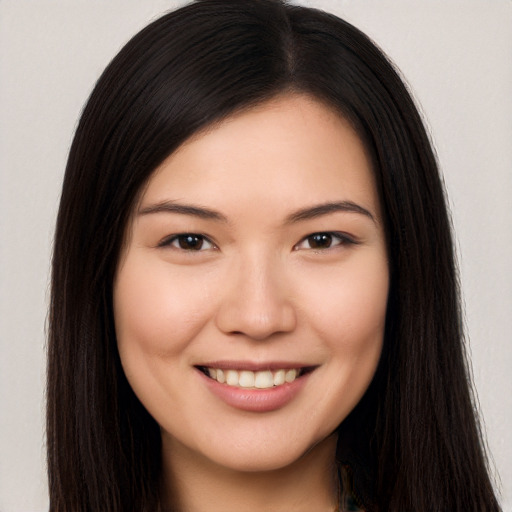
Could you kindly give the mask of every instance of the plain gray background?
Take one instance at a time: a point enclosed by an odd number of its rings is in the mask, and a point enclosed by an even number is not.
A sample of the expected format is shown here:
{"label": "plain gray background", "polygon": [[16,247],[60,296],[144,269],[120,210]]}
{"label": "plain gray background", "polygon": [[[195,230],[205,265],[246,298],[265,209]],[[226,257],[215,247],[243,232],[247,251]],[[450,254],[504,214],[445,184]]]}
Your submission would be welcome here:
{"label": "plain gray background", "polygon": [[[48,508],[44,459],[44,336],[48,291],[48,274],[53,228],[63,172],[75,122],[98,75],[127,39],[151,20],[183,2],[126,0],[40,1],[0,0],[0,511],[42,511]],[[504,510],[512,512],[512,370],[512,2],[508,0],[402,0],[316,0],[302,3],[335,12],[368,33],[395,61],[404,74],[430,128],[446,182],[456,231],[474,377],[492,455],[501,477]]]}

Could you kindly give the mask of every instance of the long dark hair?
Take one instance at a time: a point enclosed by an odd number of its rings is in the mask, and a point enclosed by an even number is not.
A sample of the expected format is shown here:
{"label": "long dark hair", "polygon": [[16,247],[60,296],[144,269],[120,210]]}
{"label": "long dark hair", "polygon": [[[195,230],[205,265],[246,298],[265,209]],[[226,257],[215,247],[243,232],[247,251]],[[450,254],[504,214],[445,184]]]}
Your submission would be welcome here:
{"label": "long dark hair", "polygon": [[347,486],[352,486],[355,497],[367,511],[499,511],[490,479],[469,381],[463,342],[457,273],[444,191],[431,145],[413,101],[392,65],[364,34],[341,19],[317,10],[288,5],[278,0],[203,0],[161,17],[139,33],[120,51],[101,76],[84,109],[70,152],[64,180],[54,246],[48,352],[47,431],[50,511],[147,511],[159,508],[160,428],[136,398],[123,374],[116,345],[112,306],[112,284],[130,212],[139,192],[155,168],[193,133],[236,112],[288,92],[306,93],[330,106],[351,122],[371,154],[386,224],[391,280],[384,347],[379,367],[366,395],[339,428],[338,460]]}

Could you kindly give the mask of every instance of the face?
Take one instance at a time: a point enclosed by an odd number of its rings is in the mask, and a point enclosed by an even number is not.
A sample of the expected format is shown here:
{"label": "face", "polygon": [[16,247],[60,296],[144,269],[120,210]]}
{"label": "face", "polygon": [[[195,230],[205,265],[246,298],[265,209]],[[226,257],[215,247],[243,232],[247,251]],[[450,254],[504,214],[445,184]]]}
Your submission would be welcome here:
{"label": "face", "polygon": [[114,309],[119,351],[124,371],[135,393],[161,427],[163,447],[235,470],[268,470],[286,467],[325,441],[360,400],[373,377],[382,348],[388,288],[388,267],[382,218],[370,161],[360,140],[345,119],[308,96],[284,96],[249,111],[238,114],[187,141],[154,172],[132,216],[114,285]]}

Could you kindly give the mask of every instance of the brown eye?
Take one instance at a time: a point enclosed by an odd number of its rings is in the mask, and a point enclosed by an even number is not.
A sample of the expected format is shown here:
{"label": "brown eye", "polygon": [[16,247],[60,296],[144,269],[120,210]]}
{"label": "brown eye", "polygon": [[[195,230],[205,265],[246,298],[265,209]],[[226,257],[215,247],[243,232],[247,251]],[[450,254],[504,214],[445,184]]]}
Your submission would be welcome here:
{"label": "brown eye", "polygon": [[181,249],[190,250],[199,250],[202,248],[204,239],[202,237],[195,235],[184,235],[177,238],[178,245]]}
{"label": "brown eye", "polygon": [[310,236],[307,239],[310,248],[315,249],[323,249],[331,247],[333,240],[333,236],[328,233],[318,233]]}
{"label": "brown eye", "polygon": [[197,252],[207,250],[214,248],[214,244],[205,237],[201,235],[192,233],[186,233],[184,234],[176,235],[168,239],[161,244],[163,246],[170,246],[174,248],[186,251],[193,252]]}
{"label": "brown eye", "polygon": [[310,235],[301,240],[294,248],[296,250],[312,249],[317,251],[322,250],[326,250],[338,246],[354,244],[358,243],[348,236],[342,233],[332,232],[318,232]]}

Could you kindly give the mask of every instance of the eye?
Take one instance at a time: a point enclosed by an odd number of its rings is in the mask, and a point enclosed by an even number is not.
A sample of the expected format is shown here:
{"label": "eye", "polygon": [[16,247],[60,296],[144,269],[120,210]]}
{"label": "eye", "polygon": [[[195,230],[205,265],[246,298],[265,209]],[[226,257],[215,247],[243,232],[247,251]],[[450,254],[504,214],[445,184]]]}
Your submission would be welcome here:
{"label": "eye", "polygon": [[192,252],[196,252],[214,249],[215,245],[204,236],[199,234],[191,233],[184,233],[168,237],[158,245],[162,247],[168,246],[180,250]]}
{"label": "eye", "polygon": [[309,235],[296,244],[294,248],[296,250],[306,249],[323,250],[338,246],[352,244],[356,243],[353,239],[341,233],[325,232],[320,232]]}

